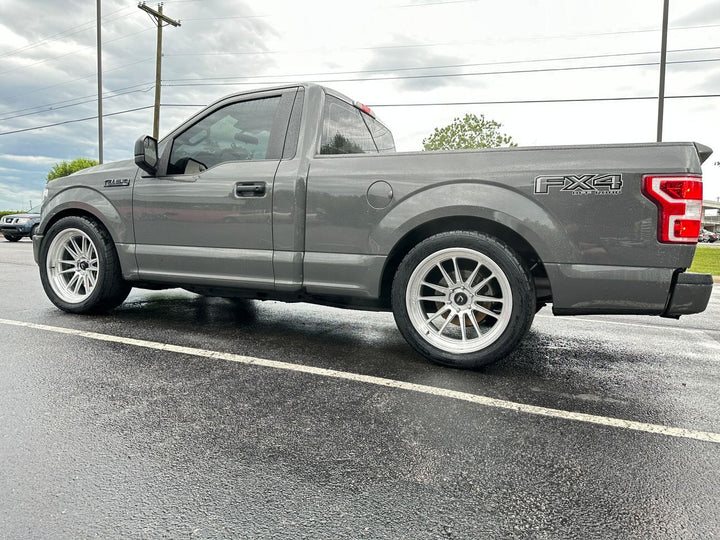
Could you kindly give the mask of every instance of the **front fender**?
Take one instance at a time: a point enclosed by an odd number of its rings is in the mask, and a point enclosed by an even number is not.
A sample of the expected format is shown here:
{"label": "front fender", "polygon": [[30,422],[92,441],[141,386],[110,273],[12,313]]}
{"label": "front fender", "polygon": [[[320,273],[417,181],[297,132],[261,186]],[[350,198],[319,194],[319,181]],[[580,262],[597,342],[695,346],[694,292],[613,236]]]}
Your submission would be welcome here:
{"label": "front fender", "polygon": [[398,242],[411,231],[429,222],[445,218],[472,217],[492,221],[513,230],[530,244],[544,262],[577,260],[580,252],[559,222],[551,215],[531,199],[504,186],[472,181],[452,182],[434,186],[422,191],[412,193],[393,207],[377,224],[370,236],[371,245],[379,253],[389,253]]}
{"label": "front fender", "polygon": [[44,235],[51,224],[64,215],[81,214],[89,214],[103,224],[116,244],[134,243],[134,234],[132,216],[131,198],[121,199],[114,203],[96,189],[85,186],[74,186],[60,191],[44,202],[42,216],[39,226],[38,234]]}

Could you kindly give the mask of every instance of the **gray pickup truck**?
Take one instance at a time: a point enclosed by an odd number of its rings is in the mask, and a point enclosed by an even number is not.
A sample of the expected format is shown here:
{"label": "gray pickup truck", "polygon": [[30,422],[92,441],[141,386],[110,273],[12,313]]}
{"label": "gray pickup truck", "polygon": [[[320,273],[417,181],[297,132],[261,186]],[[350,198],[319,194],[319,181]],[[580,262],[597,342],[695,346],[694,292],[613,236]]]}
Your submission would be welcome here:
{"label": "gray pickup truck", "polygon": [[44,288],[52,303],[70,313],[109,311],[123,302],[132,287],[155,289],[180,287],[202,295],[310,302],[355,309],[392,310],[401,335],[422,355],[440,364],[473,368],[498,360],[513,350],[529,328],[538,309],[551,302],[554,315],[601,314],[640,314],[672,317],[704,311],[713,287],[711,276],[685,272],[692,262],[700,228],[702,196],[701,164],[712,151],[694,143],[509,148],[450,152],[396,152],[392,134],[367,107],[318,84],[299,84],[231,95],[207,107],[159,141],[145,135],[135,143],[135,159],[100,165],[49,183],[33,248]]}

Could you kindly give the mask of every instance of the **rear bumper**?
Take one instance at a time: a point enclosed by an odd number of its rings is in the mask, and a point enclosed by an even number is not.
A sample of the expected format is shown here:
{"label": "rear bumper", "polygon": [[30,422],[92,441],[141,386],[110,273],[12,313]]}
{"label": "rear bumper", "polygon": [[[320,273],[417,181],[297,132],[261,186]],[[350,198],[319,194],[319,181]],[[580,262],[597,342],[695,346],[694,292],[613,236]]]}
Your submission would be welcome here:
{"label": "rear bumper", "polygon": [[682,315],[699,313],[705,310],[707,306],[712,292],[713,284],[712,276],[708,274],[689,273],[684,272],[677,275],[677,279],[674,283],[666,309],[662,314],[661,317],[678,318]]}

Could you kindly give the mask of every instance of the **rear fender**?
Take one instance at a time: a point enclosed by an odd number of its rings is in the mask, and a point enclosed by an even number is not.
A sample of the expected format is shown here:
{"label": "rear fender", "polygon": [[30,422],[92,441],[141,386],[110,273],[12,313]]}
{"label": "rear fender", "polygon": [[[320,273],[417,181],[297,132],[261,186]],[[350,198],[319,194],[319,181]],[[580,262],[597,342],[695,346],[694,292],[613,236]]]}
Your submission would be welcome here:
{"label": "rear fender", "polygon": [[550,214],[532,200],[503,186],[473,182],[453,182],[414,193],[392,208],[378,224],[371,235],[370,240],[379,253],[389,253],[402,238],[415,229],[431,221],[442,220],[451,222],[452,218],[473,217],[495,222],[516,232],[534,249],[543,262],[578,260],[579,250],[571,241],[564,229]]}

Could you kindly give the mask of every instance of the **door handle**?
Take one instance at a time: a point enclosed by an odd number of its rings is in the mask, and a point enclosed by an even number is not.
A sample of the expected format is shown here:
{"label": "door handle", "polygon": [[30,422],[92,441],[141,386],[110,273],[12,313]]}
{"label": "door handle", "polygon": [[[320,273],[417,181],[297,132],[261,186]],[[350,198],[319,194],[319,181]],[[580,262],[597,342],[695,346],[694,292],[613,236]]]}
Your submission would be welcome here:
{"label": "door handle", "polygon": [[241,197],[263,197],[266,193],[266,182],[243,182],[241,183],[237,183],[235,187],[235,192],[236,196]]}

